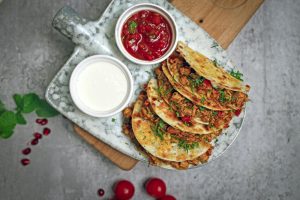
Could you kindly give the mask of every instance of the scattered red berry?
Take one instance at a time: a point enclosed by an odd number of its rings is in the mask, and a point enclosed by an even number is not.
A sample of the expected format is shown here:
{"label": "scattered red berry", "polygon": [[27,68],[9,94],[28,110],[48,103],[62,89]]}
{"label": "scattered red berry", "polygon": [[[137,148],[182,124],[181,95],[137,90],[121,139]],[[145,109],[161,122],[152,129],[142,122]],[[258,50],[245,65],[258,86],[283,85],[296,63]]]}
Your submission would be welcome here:
{"label": "scattered red berry", "polygon": [[22,153],[25,155],[27,155],[31,153],[31,149],[30,148],[26,148],[22,150]]}
{"label": "scattered red berry", "polygon": [[36,123],[38,124],[42,124],[41,123],[43,119],[36,119]]}
{"label": "scattered red berry", "polygon": [[166,186],[165,182],[161,179],[157,178],[150,178],[146,183],[145,187],[148,194],[153,197],[158,198],[165,196],[166,192]]}
{"label": "scattered red berry", "polygon": [[30,164],[30,160],[26,158],[24,159],[22,159],[21,162],[23,166],[25,166],[29,164]]}
{"label": "scattered red berry", "polygon": [[170,195],[166,195],[162,197],[156,200],[176,200],[176,198],[174,196]]}
{"label": "scattered red berry", "polygon": [[38,143],[38,139],[36,138],[31,141],[31,145],[37,145]]}
{"label": "scattered red berry", "polygon": [[48,135],[52,132],[51,131],[49,128],[45,128],[44,127],[43,134],[47,136]]}
{"label": "scattered red berry", "polygon": [[34,137],[37,139],[41,139],[42,138],[42,134],[41,134],[37,132],[35,134],[34,132]]}
{"label": "scattered red berry", "polygon": [[242,110],[240,109],[237,110],[233,113],[237,116],[239,116]]}
{"label": "scattered red berry", "polygon": [[99,194],[97,195],[101,197],[104,196],[105,192],[102,188],[101,188],[100,188],[97,193]]}
{"label": "scattered red berry", "polygon": [[126,180],[122,180],[116,183],[114,190],[115,194],[115,198],[118,200],[128,200],[132,198],[134,194],[135,190],[134,185],[130,182]]}
{"label": "scattered red berry", "polygon": [[46,125],[48,122],[48,120],[46,119],[42,119],[41,124],[42,125]]}

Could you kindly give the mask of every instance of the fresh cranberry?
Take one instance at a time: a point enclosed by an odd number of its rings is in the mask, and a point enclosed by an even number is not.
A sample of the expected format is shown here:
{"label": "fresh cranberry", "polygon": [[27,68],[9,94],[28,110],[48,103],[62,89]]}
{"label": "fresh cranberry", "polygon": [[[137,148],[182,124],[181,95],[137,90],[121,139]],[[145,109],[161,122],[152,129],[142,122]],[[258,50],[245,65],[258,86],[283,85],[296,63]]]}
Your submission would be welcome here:
{"label": "fresh cranberry", "polygon": [[237,116],[239,116],[242,110],[240,109],[237,110],[233,113]]}
{"label": "fresh cranberry", "polygon": [[165,196],[166,192],[166,186],[165,182],[161,179],[157,178],[150,178],[146,183],[145,187],[148,194],[153,197],[158,198]]}
{"label": "fresh cranberry", "polygon": [[51,131],[49,128],[45,128],[44,127],[43,134],[47,136],[48,135],[52,132]]}
{"label": "fresh cranberry", "polygon": [[49,122],[48,121],[47,119],[43,119],[41,122],[41,125],[45,125]]}
{"label": "fresh cranberry", "polygon": [[39,124],[41,124],[42,123],[42,119],[36,119],[36,123]]}
{"label": "fresh cranberry", "polygon": [[39,139],[35,138],[31,141],[31,145],[37,145],[38,144],[38,140]]}
{"label": "fresh cranberry", "polygon": [[26,158],[24,159],[22,159],[21,162],[23,166],[25,166],[29,164],[30,164],[30,160]]}
{"label": "fresh cranberry", "polygon": [[174,196],[170,195],[166,195],[162,197],[156,200],[176,200],[176,198]]}
{"label": "fresh cranberry", "polygon": [[204,86],[207,88],[211,88],[212,86],[210,81],[206,79],[203,81]]}
{"label": "fresh cranberry", "polygon": [[34,132],[34,137],[37,139],[41,139],[42,138],[42,134],[41,134],[37,132],[35,134]]}
{"label": "fresh cranberry", "polygon": [[97,193],[99,194],[97,195],[101,197],[104,196],[105,192],[102,188],[101,188],[100,188]]}
{"label": "fresh cranberry", "polygon": [[191,121],[191,117],[189,116],[185,116],[181,117],[181,120],[184,122],[190,123]]}
{"label": "fresh cranberry", "polygon": [[31,153],[31,148],[26,148],[22,150],[22,153],[25,155],[27,155]]}
{"label": "fresh cranberry", "polygon": [[115,198],[118,200],[128,200],[132,198],[134,194],[135,190],[134,185],[130,182],[126,180],[122,180],[116,183],[114,190],[115,194]]}

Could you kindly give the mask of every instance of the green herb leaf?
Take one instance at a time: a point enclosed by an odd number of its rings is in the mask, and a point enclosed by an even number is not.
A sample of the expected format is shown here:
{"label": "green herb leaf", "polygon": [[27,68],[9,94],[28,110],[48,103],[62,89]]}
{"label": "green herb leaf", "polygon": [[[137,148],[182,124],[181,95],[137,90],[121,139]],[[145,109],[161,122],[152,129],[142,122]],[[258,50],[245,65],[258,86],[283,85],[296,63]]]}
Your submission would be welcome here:
{"label": "green herb leaf", "polygon": [[10,137],[13,133],[13,131],[16,125],[16,118],[15,114],[11,111],[4,111],[0,116],[0,137],[5,138],[5,139]]}
{"label": "green herb leaf", "polygon": [[159,120],[156,124],[156,125],[152,127],[152,130],[155,134],[157,136],[162,140],[164,139],[164,130],[166,126],[166,125],[163,120]]}
{"label": "green herb leaf", "polygon": [[202,111],[206,110],[206,108],[202,106],[199,106],[199,110]]}
{"label": "green herb leaf", "polygon": [[206,100],[205,96],[204,98],[203,96],[200,101],[202,103],[204,103]]}
{"label": "green herb leaf", "polygon": [[199,147],[199,143],[198,142],[188,143],[187,142],[187,141],[180,139],[179,138],[178,147],[182,148],[187,152],[190,150],[195,149],[193,148]]}
{"label": "green herb leaf", "polygon": [[5,107],[1,100],[0,101],[0,115],[5,111],[6,111]]}
{"label": "green herb leaf", "polygon": [[19,94],[15,94],[14,93],[13,98],[17,107],[16,110],[18,111],[22,111],[23,109],[23,97]]}
{"label": "green herb leaf", "polygon": [[112,122],[116,122],[116,119],[114,118],[111,119]]}
{"label": "green herb leaf", "polygon": [[130,23],[129,21],[129,27],[128,25],[129,31],[131,34],[135,33],[137,27],[137,23],[135,21],[131,21]]}
{"label": "green herb leaf", "polygon": [[23,101],[22,112],[24,113],[28,113],[32,112],[38,107],[39,103],[39,98],[36,94],[32,93],[30,93],[23,96]]}
{"label": "green herb leaf", "polygon": [[232,69],[230,73],[231,75],[232,76],[239,80],[243,81],[242,76],[243,78],[243,74],[241,73],[237,70],[236,72],[233,70]]}
{"label": "green herb leaf", "polygon": [[58,112],[45,101],[47,100],[40,100],[38,106],[36,110],[36,114],[40,117],[53,117],[59,114],[59,112]]}
{"label": "green herb leaf", "polygon": [[24,117],[21,112],[17,112],[16,115],[16,120],[17,124],[25,125],[27,123]]}
{"label": "green herb leaf", "polygon": [[218,113],[218,111],[212,111],[213,116],[216,116]]}
{"label": "green herb leaf", "polygon": [[222,90],[220,90],[219,93],[220,93],[219,100],[222,104],[223,103],[229,100],[227,99],[224,91]]}

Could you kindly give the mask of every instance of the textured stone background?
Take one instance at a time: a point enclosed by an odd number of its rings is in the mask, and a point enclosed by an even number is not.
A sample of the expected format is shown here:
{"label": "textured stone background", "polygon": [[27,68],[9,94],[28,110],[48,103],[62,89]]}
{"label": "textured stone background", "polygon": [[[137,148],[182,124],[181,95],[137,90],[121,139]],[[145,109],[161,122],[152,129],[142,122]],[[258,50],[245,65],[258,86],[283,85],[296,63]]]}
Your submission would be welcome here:
{"label": "textured stone background", "polygon": [[[136,186],[135,199],[149,199],[142,190],[142,184],[148,176],[157,176],[166,180],[169,193],[173,194],[179,199],[251,199],[300,199],[300,153],[300,89],[300,19],[300,1],[267,0],[254,16],[229,48],[230,57],[244,72],[246,79],[252,86],[251,101],[248,106],[248,113],[240,135],[234,144],[223,156],[206,166],[194,170],[178,172],[164,170],[139,164],[130,172],[122,171],[88,145],[73,133],[71,125],[66,119],[59,117],[50,120],[50,126],[54,132],[47,138],[43,139],[30,156],[32,163],[26,167],[20,166],[21,152],[33,132],[41,129],[34,123],[35,115],[27,116],[29,124],[25,126],[18,126],[12,138],[8,140],[0,140],[0,199],[6,200],[31,199],[97,199],[96,192],[99,187],[104,188],[110,197],[111,185],[120,178],[130,179]],[[48,83],[72,52],[73,44],[51,28],[51,20],[58,9],[66,4],[71,6],[86,18],[95,19],[100,15],[108,4],[109,0],[89,0],[85,1],[67,0],[42,1],[38,0],[4,0],[0,6],[0,98],[10,106],[13,107],[12,95],[17,92],[22,93],[34,91],[43,96]]]}

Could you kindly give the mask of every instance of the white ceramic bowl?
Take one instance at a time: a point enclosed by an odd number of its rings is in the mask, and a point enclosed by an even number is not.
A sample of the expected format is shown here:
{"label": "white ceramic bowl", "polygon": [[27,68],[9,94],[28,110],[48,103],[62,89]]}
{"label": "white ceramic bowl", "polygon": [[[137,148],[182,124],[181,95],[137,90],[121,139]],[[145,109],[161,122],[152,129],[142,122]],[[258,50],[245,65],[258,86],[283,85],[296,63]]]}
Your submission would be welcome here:
{"label": "white ceramic bowl", "polygon": [[[117,59],[113,57],[104,55],[95,55],[87,58],[80,62],[76,67],[72,73],[69,86],[71,96],[73,101],[78,108],[83,112],[89,115],[96,117],[108,117],[114,115],[119,112],[120,112],[125,108],[132,96],[133,92],[133,79],[131,74],[127,67],[120,61]],[[114,65],[117,66],[123,72],[126,78],[127,82],[127,93],[125,97],[121,103],[116,107],[110,110],[106,111],[100,111],[94,110],[89,107],[83,103],[77,91],[76,83],[80,74],[85,68],[89,66],[93,63],[99,62],[100,61],[104,62],[102,61],[109,62]]]}
{"label": "white ceramic bowl", "polygon": [[[118,20],[115,29],[115,37],[116,43],[119,49],[127,59],[137,64],[146,65],[156,64],[161,62],[171,55],[170,54],[175,50],[177,44],[178,38],[178,33],[177,26],[174,19],[168,11],[167,11],[163,8],[154,4],[148,3],[141,3],[133,6],[124,11]],[[144,60],[138,59],[129,54],[125,48],[124,48],[121,37],[122,29],[123,26],[127,19],[137,12],[141,11],[142,10],[148,10],[156,12],[163,16],[167,21],[170,25],[172,33],[172,40],[169,48],[167,52],[159,58],[151,61]]]}

